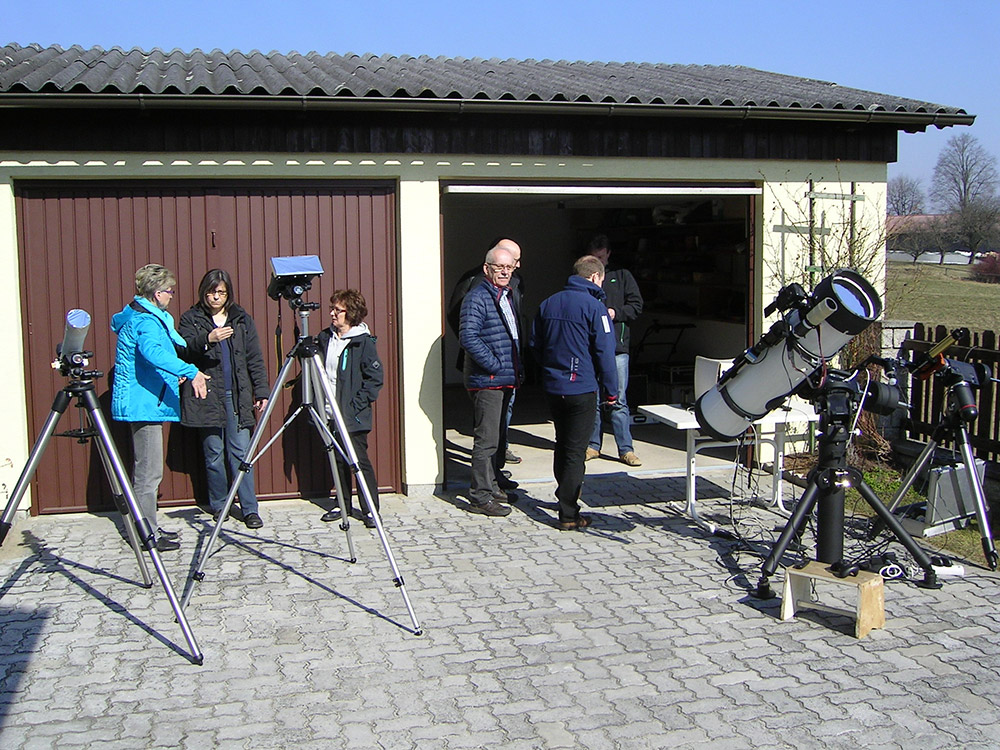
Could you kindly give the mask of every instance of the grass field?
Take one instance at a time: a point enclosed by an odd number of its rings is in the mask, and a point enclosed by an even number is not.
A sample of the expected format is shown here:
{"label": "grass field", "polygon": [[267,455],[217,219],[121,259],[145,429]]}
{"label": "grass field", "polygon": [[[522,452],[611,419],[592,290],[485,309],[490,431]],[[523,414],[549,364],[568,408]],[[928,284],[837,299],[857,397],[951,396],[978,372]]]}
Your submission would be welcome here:
{"label": "grass field", "polygon": [[920,263],[890,262],[887,269],[886,320],[908,320],[951,328],[963,326],[973,331],[991,330],[1000,332],[1000,284],[990,284],[969,280],[969,266],[946,266]]}

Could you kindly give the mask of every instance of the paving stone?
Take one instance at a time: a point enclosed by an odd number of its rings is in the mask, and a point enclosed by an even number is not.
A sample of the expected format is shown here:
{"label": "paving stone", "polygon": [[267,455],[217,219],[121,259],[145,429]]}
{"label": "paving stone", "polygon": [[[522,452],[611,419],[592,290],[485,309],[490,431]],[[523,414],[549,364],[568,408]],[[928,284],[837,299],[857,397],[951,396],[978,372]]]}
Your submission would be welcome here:
{"label": "paving stone", "polygon": [[[973,748],[1000,747],[1000,651],[1000,576],[973,568],[934,592],[905,581],[886,585],[886,628],[857,641],[850,618],[810,613],[779,623],[780,599],[761,602],[750,596],[761,559],[731,543],[707,536],[675,510],[684,485],[676,476],[588,480],[584,500],[600,522],[585,533],[566,534],[552,529],[551,483],[532,484],[512,515],[503,519],[476,518],[452,505],[453,493],[384,497],[383,512],[388,538],[424,635],[417,637],[376,535],[352,523],[358,562],[350,564],[343,532],[318,524],[316,505],[299,501],[265,502],[268,525],[255,534],[229,523],[200,583],[189,580],[199,534],[211,532],[200,513],[183,509],[166,511],[173,527],[183,529],[182,550],[163,557],[176,592],[194,585],[186,616],[206,659],[202,667],[189,663],[187,645],[160,585],[140,588],[137,564],[106,516],[37,517],[19,523],[0,554],[0,747],[204,748],[442,748],[637,750],[649,748]],[[729,524],[726,504],[714,502],[725,483],[699,482],[706,515]],[[739,509],[761,529],[783,526],[783,518],[757,507]],[[781,571],[771,583],[780,593]]]}

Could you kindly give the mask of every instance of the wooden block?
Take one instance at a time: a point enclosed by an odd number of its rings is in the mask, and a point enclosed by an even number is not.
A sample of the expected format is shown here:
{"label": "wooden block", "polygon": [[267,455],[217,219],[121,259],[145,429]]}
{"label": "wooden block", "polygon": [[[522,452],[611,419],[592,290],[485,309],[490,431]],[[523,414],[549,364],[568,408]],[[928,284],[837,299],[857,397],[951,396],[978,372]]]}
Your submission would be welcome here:
{"label": "wooden block", "polygon": [[[784,621],[793,618],[800,607],[853,617],[855,621],[855,636],[861,639],[874,628],[885,628],[883,577],[879,574],[863,571],[854,576],[840,578],[826,568],[828,564],[812,561],[802,568],[786,568],[780,619]],[[857,592],[857,604],[854,612],[839,608],[826,606],[812,599],[811,584],[815,579],[854,586]]]}

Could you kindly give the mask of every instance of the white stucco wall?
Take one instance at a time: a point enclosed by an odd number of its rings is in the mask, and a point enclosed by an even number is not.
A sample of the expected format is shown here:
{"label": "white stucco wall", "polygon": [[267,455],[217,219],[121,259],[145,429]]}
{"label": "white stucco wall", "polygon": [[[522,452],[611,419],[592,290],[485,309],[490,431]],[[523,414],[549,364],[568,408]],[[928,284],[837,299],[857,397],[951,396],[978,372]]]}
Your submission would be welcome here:
{"label": "white stucco wall", "polygon": [[[418,157],[403,155],[303,155],[189,154],[184,155],[86,154],[50,154],[24,159],[15,154],[0,153],[0,271],[0,311],[6,324],[0,330],[0,376],[7,390],[0,414],[8,428],[0,434],[0,493],[13,489],[35,437],[26,434],[26,413],[16,235],[12,180],[45,180],[210,178],[247,179],[392,179],[398,181],[398,260],[400,292],[403,481],[406,488],[439,484],[443,481],[442,356],[442,318],[426,314],[431,303],[443,297],[440,219],[440,183],[447,180],[590,181],[692,182],[699,184],[720,184],[731,181],[751,182],[763,187],[756,220],[756,244],[765,257],[757,265],[757,286],[766,305],[781,283],[774,273],[784,235],[786,263],[801,263],[802,238],[774,231],[783,211],[801,224],[810,180],[814,191],[849,194],[852,181],[865,198],[856,212],[880,234],[884,223],[886,164],[874,163],[765,162],[736,160],[668,159],[506,158],[470,156]],[[823,201],[832,224],[844,201]]]}

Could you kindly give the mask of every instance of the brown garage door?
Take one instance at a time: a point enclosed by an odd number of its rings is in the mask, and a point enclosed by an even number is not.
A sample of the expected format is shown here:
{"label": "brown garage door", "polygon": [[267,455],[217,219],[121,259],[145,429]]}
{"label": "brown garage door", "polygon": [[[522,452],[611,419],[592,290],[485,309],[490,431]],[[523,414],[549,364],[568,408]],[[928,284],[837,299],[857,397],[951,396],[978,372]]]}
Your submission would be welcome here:
{"label": "brown garage door", "polygon": [[[294,339],[295,314],[282,301],[283,355],[277,356],[274,335],[280,306],[266,295],[271,256],[320,255],[325,272],[305,298],[323,305],[308,321],[313,335],[329,324],[328,299],[334,288],[357,288],[366,296],[370,312],[367,322],[377,336],[387,380],[376,406],[371,454],[381,487],[398,492],[401,485],[395,262],[394,193],[392,185],[332,182],[245,184],[144,182],[109,184],[17,184],[16,195],[28,401],[28,440],[33,443],[65,381],[48,366],[62,337],[66,311],[79,306],[94,318],[87,344],[96,354],[91,365],[106,372],[113,366],[115,338],[109,329],[110,318],[134,295],[134,269],[151,262],[162,263],[178,275],[177,293],[170,310],[176,318],[195,302],[197,284],[208,269],[221,266],[232,274],[238,303],[249,311],[258,326],[272,383]],[[106,509],[113,506],[95,448],[63,438],[51,441],[33,483],[33,513]],[[324,495],[332,485],[328,464],[313,428],[300,416],[257,464],[257,491],[262,498]],[[195,433],[175,424],[167,428],[167,462],[160,503],[176,504],[204,498],[204,474]],[[283,394],[269,425],[269,435],[297,405],[297,387]],[[115,441],[129,467],[131,462],[129,433],[113,423]],[[98,393],[110,418],[109,378],[98,381]],[[80,426],[77,411],[71,408],[60,422],[60,431]]]}

